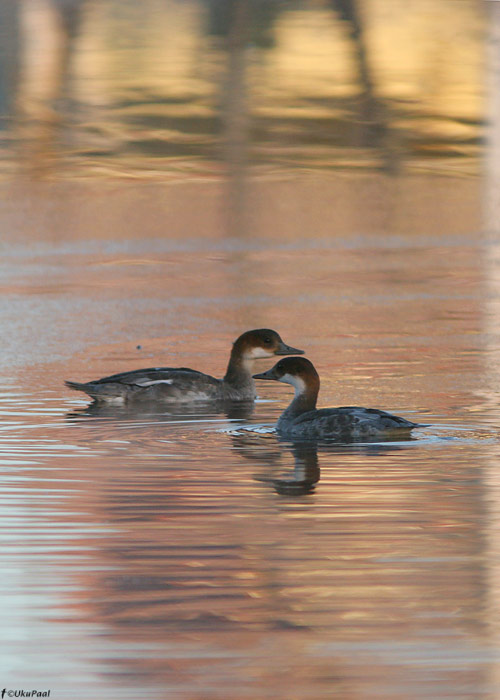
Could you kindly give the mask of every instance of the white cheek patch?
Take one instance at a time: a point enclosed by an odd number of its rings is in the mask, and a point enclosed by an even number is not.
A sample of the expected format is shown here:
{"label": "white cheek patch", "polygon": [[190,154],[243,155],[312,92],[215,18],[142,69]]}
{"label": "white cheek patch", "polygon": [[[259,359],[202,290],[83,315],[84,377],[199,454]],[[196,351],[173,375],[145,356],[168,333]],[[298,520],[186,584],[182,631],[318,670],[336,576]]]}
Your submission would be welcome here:
{"label": "white cheek patch", "polygon": [[273,352],[262,347],[254,347],[250,352],[248,356],[254,359],[259,359],[268,358],[274,356]]}
{"label": "white cheek patch", "polygon": [[161,380],[147,380],[135,382],[136,386],[146,387],[154,385],[163,384],[168,384],[168,385],[173,383],[173,379],[163,379]]}
{"label": "white cheek patch", "polygon": [[295,389],[296,395],[304,393],[306,389],[306,385],[302,378],[287,373],[280,378],[279,381],[285,383],[291,384]]}

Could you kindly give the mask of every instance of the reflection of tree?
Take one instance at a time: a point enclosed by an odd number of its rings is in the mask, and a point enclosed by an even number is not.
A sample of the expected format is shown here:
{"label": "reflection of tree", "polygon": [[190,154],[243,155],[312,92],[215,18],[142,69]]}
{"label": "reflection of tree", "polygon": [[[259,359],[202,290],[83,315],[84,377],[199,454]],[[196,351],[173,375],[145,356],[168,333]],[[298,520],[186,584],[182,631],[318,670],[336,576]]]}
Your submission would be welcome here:
{"label": "reflection of tree", "polygon": [[500,91],[499,86],[500,82],[500,5],[495,2],[489,2],[489,28],[486,78],[487,82],[487,103],[488,113],[487,146],[485,154],[486,180],[484,209],[487,231],[497,233],[500,226]]}
{"label": "reflection of tree", "polygon": [[283,0],[243,0],[205,0],[208,8],[208,24],[207,31],[209,35],[226,38],[230,35],[233,29],[235,14],[238,10],[238,5],[245,5],[246,21],[244,30],[248,41],[260,48],[272,48],[275,44],[273,29],[275,20],[285,7]]}
{"label": "reflection of tree", "polygon": [[62,41],[60,62],[61,72],[60,88],[63,95],[67,86],[67,80],[70,69],[76,41],[80,33],[83,7],[87,2],[87,0],[51,0],[57,12],[61,30]]}
{"label": "reflection of tree", "polygon": [[[247,91],[248,49],[250,43],[263,47],[273,46],[272,30],[277,16],[285,8],[281,3],[256,0],[211,0],[208,4],[209,9],[208,34],[224,38],[227,55],[227,76],[223,88],[222,111],[221,115],[224,128],[224,159],[228,167],[229,187],[227,204],[229,232],[242,234],[248,230],[246,195],[247,189],[245,178],[250,140],[250,111]],[[362,146],[384,146],[386,164],[389,169],[394,169],[394,158],[386,137],[388,130],[386,111],[374,92],[374,82],[368,59],[362,21],[355,0],[331,0],[332,7],[348,25],[355,56],[361,92],[359,141]]]}
{"label": "reflection of tree", "polygon": [[366,145],[372,145],[380,139],[387,127],[383,107],[375,95],[374,90],[374,81],[370,66],[365,42],[363,22],[358,9],[356,0],[330,0],[333,7],[349,27],[349,32],[353,45],[358,74],[358,79],[362,90],[361,113],[361,119],[365,126],[362,136],[362,142]]}
{"label": "reflection of tree", "polygon": [[0,129],[4,127],[4,119],[10,115],[13,109],[18,80],[20,58],[19,31],[19,5],[18,0],[1,0],[0,5]]}
{"label": "reflection of tree", "polygon": [[[63,126],[67,125],[75,107],[68,102],[72,88],[71,73],[72,59],[81,24],[81,12],[87,0],[52,0],[43,8],[47,20],[49,52],[45,52],[42,57],[31,54],[30,59],[25,62],[24,72],[21,76],[18,106],[20,112],[18,137],[22,147],[27,166],[33,174],[40,175],[53,165],[53,160],[57,152]],[[29,44],[34,44],[34,33],[36,29],[32,21],[30,30],[24,36],[25,44],[23,50],[29,55]],[[40,58],[43,59],[43,69],[40,71]]]}
{"label": "reflection of tree", "polygon": [[350,25],[350,33],[353,41],[357,44],[356,49],[360,79],[363,89],[366,94],[373,95],[373,82],[367,59],[367,54],[364,42],[362,22],[358,12],[355,0],[331,0],[333,8],[339,13],[340,17]]}
{"label": "reflection of tree", "polygon": [[234,0],[228,3],[229,24],[227,28],[227,76],[224,88],[222,114],[225,131],[224,137],[225,145],[225,160],[228,166],[229,186],[227,209],[229,216],[228,225],[229,233],[245,233],[247,228],[246,213],[246,183],[245,179],[249,133],[249,125],[246,82],[248,38],[249,0]]}
{"label": "reflection of tree", "polygon": [[274,0],[207,0],[208,10],[208,19],[207,32],[209,36],[219,37],[227,56],[226,77],[222,86],[221,113],[221,120],[223,127],[223,158],[227,166],[228,174],[228,190],[225,205],[227,216],[228,233],[245,234],[249,227],[246,198],[247,189],[246,178],[250,137],[250,113],[247,90],[248,54],[250,44],[262,48],[268,48],[275,44],[272,32],[274,21],[280,10],[281,3]]}
{"label": "reflection of tree", "polygon": [[[360,0],[331,0],[317,5],[299,0],[198,0],[198,7],[205,11],[202,33],[210,40],[202,46],[202,64],[214,67],[223,62],[225,69],[222,77],[217,70],[209,75],[203,69],[188,88],[179,80],[151,95],[147,89],[130,90],[125,101],[112,103],[115,133],[125,142],[129,156],[166,158],[219,160],[225,163],[230,182],[226,199],[229,229],[238,232],[248,231],[245,174],[252,157],[271,163],[275,160],[292,167],[322,160],[328,163],[337,149],[371,147],[381,154],[388,169],[396,168],[399,151],[396,137],[406,138],[401,129],[389,128],[389,121],[398,108],[382,99],[366,39],[369,16],[365,17]],[[73,140],[75,132],[71,123],[77,104],[71,101],[73,86],[72,57],[82,25],[82,11],[87,0],[4,0],[0,5],[0,22],[4,28],[0,48],[0,115],[11,112],[17,83],[25,129],[15,135],[27,144],[27,156],[38,169],[50,165],[61,139],[62,125],[66,125],[64,136]],[[266,55],[283,50],[275,38],[283,36],[275,29],[288,26],[286,14],[316,13],[318,7],[341,19],[354,61],[354,79],[358,87],[356,98],[334,95],[327,85],[324,93],[297,87],[297,106],[292,95],[285,110],[261,110],[254,120],[251,115],[252,99],[247,86],[250,63],[255,62],[262,66]],[[43,24],[36,37],[33,28],[21,48],[18,30],[20,8],[29,14],[36,6],[35,20],[43,16]],[[19,56],[37,44],[35,37],[47,45],[47,49],[23,62],[23,71],[28,68],[28,80],[17,79]],[[447,144],[443,137],[431,144],[433,154],[442,155],[441,145],[448,153],[456,138],[453,134]],[[88,31],[96,34],[93,23],[104,16],[94,11],[98,3],[90,5]],[[184,11],[184,4],[165,0],[165,13]],[[163,3],[145,3],[144,12],[156,11],[163,17]],[[105,60],[115,49],[112,41],[99,49]],[[215,110],[206,98],[214,85],[218,98]],[[127,4],[112,0],[118,20]],[[139,84],[140,70],[130,78],[130,85]],[[196,80],[206,83],[196,95]],[[219,138],[221,147],[214,151],[214,136]],[[275,88],[273,75],[267,97]],[[95,132],[86,131],[87,136],[92,142]],[[302,57],[298,51],[295,58],[299,66]],[[291,114],[287,107],[301,107]],[[297,23],[292,18],[293,31],[297,31]],[[48,27],[52,37],[43,37]],[[145,22],[152,23],[155,18],[145,17]],[[252,139],[258,148],[251,152]],[[266,75],[261,71],[262,86]],[[400,115],[407,122],[408,113]],[[331,66],[332,82],[335,67]],[[417,130],[412,123],[411,134]]]}

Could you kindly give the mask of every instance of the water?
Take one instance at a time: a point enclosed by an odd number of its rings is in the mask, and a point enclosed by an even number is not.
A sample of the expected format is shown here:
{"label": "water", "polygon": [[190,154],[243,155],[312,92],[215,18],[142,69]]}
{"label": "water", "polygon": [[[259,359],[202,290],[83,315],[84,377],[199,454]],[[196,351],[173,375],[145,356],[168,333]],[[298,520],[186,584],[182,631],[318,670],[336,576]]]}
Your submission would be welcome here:
{"label": "water", "polygon": [[[6,123],[1,142],[0,327],[2,331],[0,414],[2,654],[0,688],[49,690],[53,698],[235,699],[489,700],[499,696],[500,411],[498,241],[482,231],[484,178],[479,178],[483,15],[474,2],[456,2],[451,18],[445,3],[394,3],[390,14],[375,0],[363,7],[365,45],[350,42],[349,26],[325,2],[295,3],[260,21],[243,69],[237,40],[227,52],[207,15],[209,3],[187,2],[120,2],[24,2],[3,5],[13,27],[1,63],[21,72],[1,98]],[[190,366],[222,377],[232,342],[243,330],[274,327],[287,343],[304,348],[321,375],[320,405],[375,406],[427,424],[408,441],[344,445],[303,445],[279,440],[271,428],[291,397],[291,387],[263,382],[258,402],[221,413],[210,407],[89,410],[84,397],[65,388],[63,379],[86,380],[139,366]],[[367,128],[359,89],[372,83],[368,115],[385,114],[385,128]],[[66,8],[64,32],[56,8]],[[233,81],[247,78],[244,95]]]}
{"label": "water", "polygon": [[[492,297],[481,267],[485,249],[474,235],[409,246],[373,235],[369,247],[361,240],[351,247],[316,240],[260,243],[228,240],[205,254],[196,242],[183,241],[186,251],[165,254],[160,242],[142,242],[152,263],[122,252],[97,255],[46,242],[44,252],[11,247],[10,275],[0,310],[7,348],[2,364],[1,426],[2,518],[5,672],[9,685],[51,687],[59,697],[206,697],[382,697],[493,697],[498,688],[497,563],[499,412],[497,399],[495,333],[479,310]],[[408,442],[302,448],[280,441],[268,430],[290,398],[289,386],[265,384],[254,408],[236,414],[111,410],[95,413],[85,410],[85,401],[62,386],[62,378],[87,379],[127,367],[186,364],[222,375],[232,338],[242,329],[257,325],[277,327],[287,342],[305,346],[322,375],[321,405],[360,404],[381,407],[431,424]],[[205,295],[195,275],[201,261]],[[300,279],[310,279],[307,288],[292,290]],[[173,261],[166,276],[162,256]],[[249,290],[234,284],[248,280]]]}

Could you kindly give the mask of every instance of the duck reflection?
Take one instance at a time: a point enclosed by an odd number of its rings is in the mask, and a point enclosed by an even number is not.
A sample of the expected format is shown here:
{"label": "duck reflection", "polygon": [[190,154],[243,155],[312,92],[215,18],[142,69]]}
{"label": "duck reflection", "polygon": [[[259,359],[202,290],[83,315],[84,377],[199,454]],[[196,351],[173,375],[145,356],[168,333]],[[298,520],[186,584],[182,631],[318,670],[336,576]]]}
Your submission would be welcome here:
{"label": "duck reflection", "polygon": [[[232,436],[233,447],[241,457],[253,462],[264,462],[267,467],[267,473],[256,475],[255,480],[272,485],[276,492],[285,495],[304,495],[313,492],[316,484],[320,477],[320,471],[318,459],[318,444],[314,441],[283,442],[273,436],[247,433]],[[283,472],[279,472],[282,465],[283,459],[288,460],[290,451],[294,461],[293,469]]]}
{"label": "duck reflection", "polygon": [[313,492],[316,484],[320,478],[320,471],[317,450],[317,445],[313,443],[298,442],[291,445],[291,450],[295,464],[293,470],[286,472],[278,477],[262,476],[255,477],[257,480],[271,484],[278,494],[296,496],[309,494]]}
{"label": "duck reflection", "polygon": [[252,416],[254,409],[254,401],[208,401],[191,404],[181,403],[177,404],[173,403],[149,402],[145,405],[139,404],[133,404],[113,405],[100,402],[93,402],[86,406],[74,410],[66,414],[66,419],[70,421],[76,421],[87,418],[108,418],[120,420],[135,420],[139,419],[164,422],[178,421],[184,418],[206,420],[207,418],[224,416],[231,420],[246,420]]}
{"label": "duck reflection", "polygon": [[[277,476],[270,473],[255,476],[255,480],[271,484],[278,493],[284,495],[305,495],[313,492],[320,477],[320,469],[318,455],[318,449],[327,454],[349,455],[356,454],[377,457],[392,452],[404,449],[404,445],[391,442],[343,443],[330,443],[311,440],[307,441],[290,441],[279,438],[271,440],[261,435],[241,434],[232,436],[233,444],[239,455],[245,459],[256,462],[265,462],[270,469],[274,471],[279,469],[284,458],[288,460],[288,453],[291,452],[294,462],[294,469],[281,473]],[[400,443],[413,442],[415,438],[409,437]]]}

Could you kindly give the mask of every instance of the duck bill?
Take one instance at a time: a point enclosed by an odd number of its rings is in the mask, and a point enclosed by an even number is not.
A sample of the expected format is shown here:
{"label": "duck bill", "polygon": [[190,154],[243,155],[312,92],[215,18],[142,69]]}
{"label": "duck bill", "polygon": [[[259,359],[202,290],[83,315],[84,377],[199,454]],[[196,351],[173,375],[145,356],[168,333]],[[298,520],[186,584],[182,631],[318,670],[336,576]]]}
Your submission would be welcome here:
{"label": "duck bill", "polygon": [[274,374],[273,368],[271,368],[271,369],[265,372],[253,375],[253,379],[274,380],[278,379],[277,378]]}
{"label": "duck bill", "polygon": [[281,341],[277,349],[274,353],[276,355],[300,355],[305,354],[305,350],[297,349],[287,345]]}

